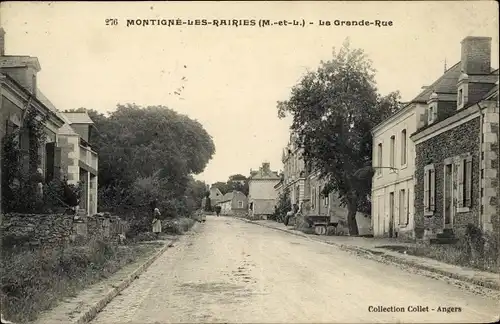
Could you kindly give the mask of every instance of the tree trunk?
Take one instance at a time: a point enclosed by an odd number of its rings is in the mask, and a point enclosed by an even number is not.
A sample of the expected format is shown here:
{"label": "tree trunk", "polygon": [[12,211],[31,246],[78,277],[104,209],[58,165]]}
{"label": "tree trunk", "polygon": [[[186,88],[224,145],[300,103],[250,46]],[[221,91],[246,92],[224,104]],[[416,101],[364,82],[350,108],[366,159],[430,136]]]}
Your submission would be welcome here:
{"label": "tree trunk", "polygon": [[350,197],[347,205],[348,213],[347,218],[349,233],[350,236],[356,236],[359,234],[358,229],[356,218],[357,210],[357,198],[355,197]]}

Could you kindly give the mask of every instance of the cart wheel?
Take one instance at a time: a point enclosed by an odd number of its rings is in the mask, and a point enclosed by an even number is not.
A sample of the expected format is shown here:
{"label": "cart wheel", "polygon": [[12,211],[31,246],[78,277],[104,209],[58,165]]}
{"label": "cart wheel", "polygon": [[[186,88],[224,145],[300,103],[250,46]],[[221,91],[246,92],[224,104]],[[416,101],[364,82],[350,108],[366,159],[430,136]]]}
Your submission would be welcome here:
{"label": "cart wheel", "polygon": [[315,226],[315,233],[318,235],[325,235],[327,231],[326,226],[322,225],[317,225],[319,226]]}

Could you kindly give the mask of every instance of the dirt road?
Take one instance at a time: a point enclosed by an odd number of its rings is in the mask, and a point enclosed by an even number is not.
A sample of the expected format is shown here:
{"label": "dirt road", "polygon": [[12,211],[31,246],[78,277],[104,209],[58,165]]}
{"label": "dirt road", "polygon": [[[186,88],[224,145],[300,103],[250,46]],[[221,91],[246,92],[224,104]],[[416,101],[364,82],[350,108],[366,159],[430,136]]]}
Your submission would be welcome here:
{"label": "dirt road", "polygon": [[375,262],[340,250],[333,246],[325,245],[285,233],[225,217],[207,217],[207,221],[158,258],[152,266],[109,304],[94,320],[92,324],[117,323],[188,323],[227,322],[294,323],[426,322],[455,323],[490,322],[498,318],[499,301],[476,295],[440,281],[404,271],[396,267]]}

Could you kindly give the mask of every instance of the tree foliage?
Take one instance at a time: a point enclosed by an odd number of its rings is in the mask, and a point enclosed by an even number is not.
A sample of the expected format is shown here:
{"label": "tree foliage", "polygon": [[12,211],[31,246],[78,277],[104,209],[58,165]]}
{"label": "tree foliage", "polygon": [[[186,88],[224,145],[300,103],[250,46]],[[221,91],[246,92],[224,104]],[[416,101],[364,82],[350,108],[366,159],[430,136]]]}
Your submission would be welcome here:
{"label": "tree foliage", "polygon": [[235,174],[230,176],[226,182],[220,182],[220,181],[213,184],[213,186],[219,189],[222,193],[223,194],[234,191],[234,190],[239,191],[247,195],[249,194],[248,178],[241,174]]}
{"label": "tree foliage", "polygon": [[288,212],[292,210],[292,206],[290,196],[289,188],[284,188],[286,189],[282,192],[281,192],[278,198],[278,202],[276,206],[275,207],[274,213],[271,215],[270,219],[277,221],[282,221]]}
{"label": "tree foliage", "polygon": [[118,105],[116,110],[106,115],[90,109],[81,108],[72,111],[86,111],[94,122],[95,126],[91,133],[89,142],[99,155],[99,205],[106,208],[120,205],[141,206],[149,205],[150,199],[158,199],[159,205],[168,216],[188,213],[190,209],[200,207],[205,190],[205,184],[193,179],[191,175],[201,173],[215,152],[215,147],[211,137],[199,122],[163,106],[152,106],[144,107],[129,104]]}
{"label": "tree foliage", "polygon": [[78,205],[82,186],[69,184],[67,179],[54,179],[47,183],[39,168],[41,166],[42,152],[41,148],[45,145],[46,137],[45,123],[48,117],[34,109],[30,109],[23,115],[21,127],[9,130],[5,136],[2,143],[1,165],[2,171],[2,210],[9,212],[50,213]]}
{"label": "tree foliage", "polygon": [[371,191],[371,177],[354,177],[357,170],[371,164],[372,150],[372,142],[371,129],[400,108],[398,91],[382,97],[376,88],[375,73],[371,61],[367,58],[362,49],[351,49],[347,39],[340,50],[333,49],[333,56],[331,60],[321,63],[317,70],[308,72],[292,89],[289,100],[278,102],[278,116],[282,118],[290,114],[293,118],[291,129],[296,135],[297,144],[304,149],[303,158],[312,169],[318,171],[321,177],[329,181],[323,193],[337,192],[343,205],[348,207],[348,222],[351,235],[357,235],[358,231],[355,216],[358,210],[369,212],[370,207],[369,198]]}

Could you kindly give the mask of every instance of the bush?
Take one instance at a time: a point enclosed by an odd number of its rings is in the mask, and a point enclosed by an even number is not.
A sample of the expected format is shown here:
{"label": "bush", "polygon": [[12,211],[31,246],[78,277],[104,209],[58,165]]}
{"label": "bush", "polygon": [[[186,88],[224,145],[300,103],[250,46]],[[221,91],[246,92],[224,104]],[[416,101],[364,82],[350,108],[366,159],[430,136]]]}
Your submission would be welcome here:
{"label": "bush", "polygon": [[2,312],[6,317],[16,322],[26,322],[33,321],[40,312],[51,308],[62,298],[73,295],[79,290],[115,272],[124,265],[134,261],[152,247],[127,246],[119,248],[115,245],[99,240],[94,240],[80,246],[70,246],[65,249],[59,248],[46,248],[38,250],[25,249],[21,250],[2,250],[1,288],[0,292]]}
{"label": "bush", "polygon": [[183,217],[184,218],[172,219],[162,221],[162,232],[169,234],[181,235],[188,231],[195,223],[196,221],[191,218],[187,218]]}

